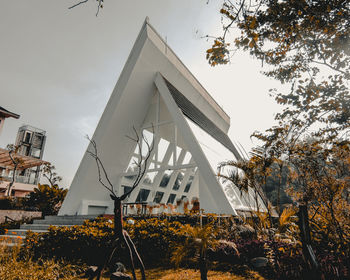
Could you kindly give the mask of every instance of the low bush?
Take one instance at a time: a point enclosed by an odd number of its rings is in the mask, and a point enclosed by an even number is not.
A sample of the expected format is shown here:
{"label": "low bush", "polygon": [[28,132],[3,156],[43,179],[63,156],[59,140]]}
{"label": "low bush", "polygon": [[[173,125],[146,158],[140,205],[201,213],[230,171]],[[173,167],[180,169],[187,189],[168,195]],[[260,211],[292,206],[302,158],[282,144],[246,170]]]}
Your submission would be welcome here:
{"label": "low bush", "polygon": [[43,213],[43,216],[50,215],[57,215],[60,207],[66,195],[68,190],[61,188],[56,185],[51,186],[43,184],[38,184],[38,187],[34,189],[34,191],[30,193],[24,202],[24,206],[28,208],[34,207]]}
{"label": "low bush", "polygon": [[[113,239],[113,223],[105,219],[101,218],[94,221],[86,221],[83,226],[63,227],[50,227],[48,233],[40,233],[28,232],[23,249],[27,255],[27,252],[35,258],[50,258],[63,259],[75,262],[83,261],[88,264],[98,264],[109,254]],[[171,249],[175,242],[182,238],[181,231],[182,226],[178,221],[171,222],[166,219],[160,220],[156,218],[146,220],[132,220],[132,223],[125,222],[125,229],[128,231],[144,261],[148,265],[168,265],[169,256]],[[121,247],[116,251],[124,254],[116,254],[115,261],[120,261],[128,263],[128,260],[125,248]]]}
{"label": "low bush", "polygon": [[[256,238],[253,234],[250,238],[241,238],[239,234],[232,233],[232,231],[245,232],[230,221],[231,226],[221,222],[214,227],[216,238],[220,240],[216,246],[208,251],[208,260],[217,264],[216,268],[234,271],[235,266],[254,268],[252,259],[259,257],[267,259],[267,265],[258,270],[264,277],[272,279],[305,279],[305,269],[300,242],[290,242],[285,239]],[[100,218],[95,221],[87,221],[81,226],[75,226],[71,228],[63,227],[50,227],[48,232],[40,234],[29,232],[22,250],[26,255],[30,255],[36,258],[50,258],[63,259],[73,262],[83,262],[89,264],[97,265],[106,258],[112,246],[113,238],[113,223],[106,219]],[[185,242],[188,237],[186,226],[177,221],[169,221],[169,219],[148,218],[135,220],[129,219],[125,221],[125,228],[129,233],[147,267],[158,266],[169,267],[171,257],[177,245]],[[349,260],[343,255],[338,254],[328,246],[316,243],[314,247],[316,255],[320,263],[323,274],[329,279],[346,279],[349,274]],[[129,261],[126,249],[121,246],[117,249],[117,253],[113,262],[120,261],[128,265]],[[185,266],[190,267],[195,265],[196,256],[192,254],[193,261],[186,262]],[[235,237],[232,240],[226,237]],[[191,254],[188,250],[187,254]]]}
{"label": "low bush", "polygon": [[28,205],[25,205],[26,198],[22,197],[1,197],[0,200],[0,210],[29,210],[27,206]]}
{"label": "low bush", "polygon": [[81,275],[84,269],[84,266],[79,266],[73,265],[66,263],[60,262],[56,262],[52,260],[44,260],[34,261],[30,258],[20,258],[19,255],[20,248],[15,246],[10,248],[0,245],[0,279],[13,280],[36,280],[40,279],[47,280],[55,280],[59,279],[64,280],[70,280],[79,279],[79,275]]}
{"label": "low bush", "polygon": [[68,190],[61,188],[56,185],[52,186],[39,184],[30,194],[25,197],[0,197],[0,210],[19,210],[34,211],[38,211],[42,212],[44,216],[49,215],[57,215],[58,212]]}

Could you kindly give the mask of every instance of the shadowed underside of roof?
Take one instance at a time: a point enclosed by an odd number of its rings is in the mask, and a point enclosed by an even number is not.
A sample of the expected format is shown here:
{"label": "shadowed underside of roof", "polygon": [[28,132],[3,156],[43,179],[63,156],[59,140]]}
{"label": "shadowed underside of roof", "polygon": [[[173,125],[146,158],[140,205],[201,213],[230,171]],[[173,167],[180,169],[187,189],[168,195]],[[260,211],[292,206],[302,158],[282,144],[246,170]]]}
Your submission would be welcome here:
{"label": "shadowed underside of roof", "polygon": [[232,152],[237,159],[241,159],[240,155],[236,148],[229,138],[226,133],[221,130],[209,119],[192,103],[180,92],[168,81],[164,79],[171,94],[178,106],[186,117],[187,117],[201,128],[219,142]]}
{"label": "shadowed underside of roof", "polygon": [[4,116],[5,118],[12,117],[17,119],[21,116],[19,115],[9,111],[4,108],[0,106],[0,116]]}
{"label": "shadowed underside of roof", "polygon": [[[18,169],[24,169],[42,165],[49,163],[40,159],[27,156],[25,156],[17,154],[12,154],[12,156],[15,160],[20,162],[17,168]],[[4,168],[13,169],[14,169],[14,165],[13,162],[10,157],[9,152],[10,151],[0,148],[0,167]]]}

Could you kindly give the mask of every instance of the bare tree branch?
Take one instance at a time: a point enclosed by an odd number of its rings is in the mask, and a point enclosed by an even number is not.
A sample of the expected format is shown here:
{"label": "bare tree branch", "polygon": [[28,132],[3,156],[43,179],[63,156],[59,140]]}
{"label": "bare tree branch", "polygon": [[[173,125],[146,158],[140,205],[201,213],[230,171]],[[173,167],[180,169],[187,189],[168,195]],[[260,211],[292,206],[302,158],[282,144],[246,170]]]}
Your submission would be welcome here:
{"label": "bare tree branch", "polygon": [[[137,144],[139,148],[139,152],[140,156],[139,161],[137,165],[138,168],[138,172],[135,180],[131,189],[127,192],[121,196],[121,200],[123,200],[138,186],[144,175],[147,169],[148,163],[149,160],[151,155],[154,148],[155,137],[153,136],[152,144],[150,145],[148,141],[145,137],[143,133],[142,132],[141,141],[143,140],[146,143],[147,147],[147,153],[142,164],[142,151],[141,147],[140,138],[137,133],[136,129],[133,127],[135,133],[137,137],[135,138],[138,140]],[[154,127],[152,124],[152,132],[154,136]],[[132,139],[131,137],[128,138]]]}
{"label": "bare tree branch", "polygon": [[[92,146],[93,146],[94,152],[92,152],[88,150],[87,153],[95,159],[97,165],[98,173],[98,178],[100,183],[109,191],[110,191],[113,196],[116,196],[113,185],[110,180],[106,171],[103,164],[98,155],[97,146],[95,141],[90,139],[88,136],[86,136]],[[107,181],[110,186],[109,188],[104,182],[103,182],[101,174],[101,169]]]}
{"label": "bare tree branch", "polygon": [[89,1],[90,0],[83,0],[85,1],[80,1],[80,2],[68,8],[69,9],[71,9],[75,7],[85,3]]}
{"label": "bare tree branch", "polygon": [[[102,9],[103,7],[103,3],[102,5],[103,0],[97,0],[98,2],[97,10],[96,14],[96,18],[98,15],[101,7]],[[71,9],[76,7],[82,4],[84,4],[88,2],[90,0],[84,0],[82,1],[81,1],[76,4],[73,4],[75,5],[69,7],[68,9]]]}

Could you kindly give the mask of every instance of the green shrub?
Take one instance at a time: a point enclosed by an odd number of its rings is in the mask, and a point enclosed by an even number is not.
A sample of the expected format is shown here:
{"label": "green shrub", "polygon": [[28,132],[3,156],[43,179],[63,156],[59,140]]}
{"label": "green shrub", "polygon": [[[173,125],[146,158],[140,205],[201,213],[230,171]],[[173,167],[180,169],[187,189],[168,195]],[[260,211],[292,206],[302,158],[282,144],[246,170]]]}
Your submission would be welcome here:
{"label": "green shrub", "polygon": [[[88,264],[98,264],[105,259],[109,253],[112,246],[113,238],[113,223],[103,218],[100,218],[95,221],[86,221],[83,226],[63,227],[50,227],[48,233],[40,233],[28,232],[23,249],[24,252],[29,254],[36,258],[62,258],[74,262],[78,262],[82,261]],[[171,222],[166,219],[162,220],[155,218],[144,220],[132,220],[133,224],[126,221],[125,227],[135,244],[145,264],[150,265],[160,265],[166,264],[169,259],[172,246],[180,239],[184,238],[181,230],[183,226],[177,221]],[[128,263],[127,252],[125,248],[119,246],[114,260]]]}
{"label": "green shrub", "polygon": [[0,200],[0,210],[27,210],[27,208],[25,204],[26,198],[22,197],[1,197]]}
{"label": "green shrub", "polygon": [[34,192],[31,192],[24,202],[24,205],[28,208],[35,208],[42,212],[43,216],[50,215],[57,215],[60,205],[63,201],[68,190],[61,188],[56,185],[52,186],[39,184],[37,188],[34,189]]}

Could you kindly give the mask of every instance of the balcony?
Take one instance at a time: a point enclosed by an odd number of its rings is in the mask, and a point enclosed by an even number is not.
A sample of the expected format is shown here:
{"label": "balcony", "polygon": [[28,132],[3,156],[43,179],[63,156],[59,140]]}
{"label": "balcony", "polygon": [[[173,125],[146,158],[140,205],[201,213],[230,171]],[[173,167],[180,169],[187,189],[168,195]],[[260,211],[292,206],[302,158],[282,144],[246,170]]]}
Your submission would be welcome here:
{"label": "balcony", "polygon": [[[36,185],[38,183],[36,178],[31,177],[27,176],[21,176],[17,175],[19,176],[15,176],[15,182],[19,183],[28,184],[32,184]],[[5,181],[10,182],[12,181],[12,177],[10,176],[0,176],[0,181]]]}

